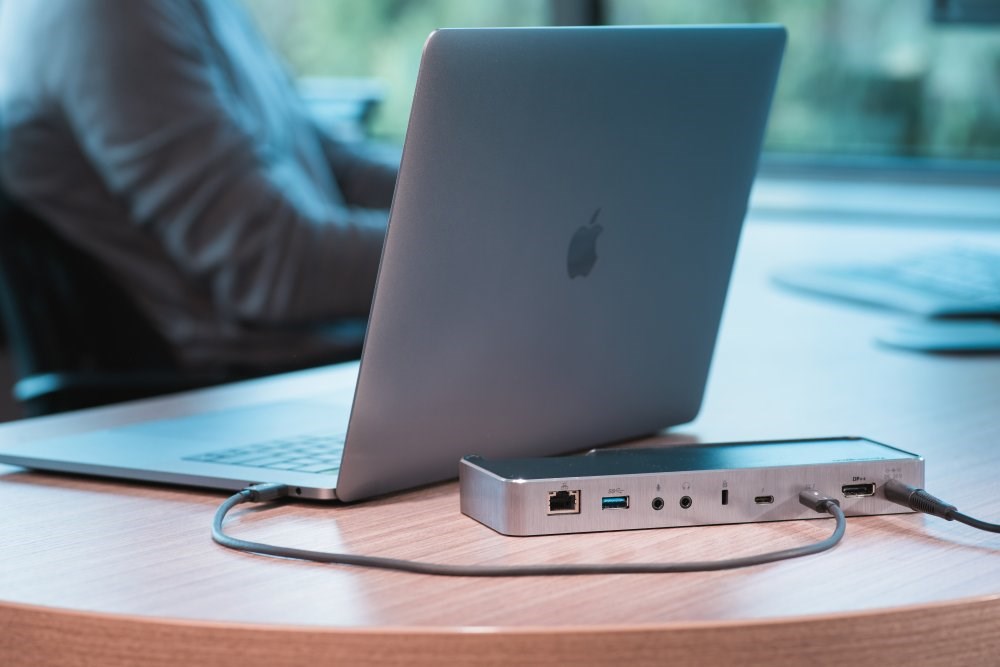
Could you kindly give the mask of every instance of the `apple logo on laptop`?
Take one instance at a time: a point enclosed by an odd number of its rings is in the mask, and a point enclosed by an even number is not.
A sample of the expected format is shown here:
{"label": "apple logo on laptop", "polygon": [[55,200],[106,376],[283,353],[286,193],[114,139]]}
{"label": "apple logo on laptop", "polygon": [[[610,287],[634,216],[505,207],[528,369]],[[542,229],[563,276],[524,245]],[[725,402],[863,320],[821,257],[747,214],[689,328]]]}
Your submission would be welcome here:
{"label": "apple logo on laptop", "polygon": [[589,224],[579,227],[574,234],[570,242],[567,259],[567,268],[570,279],[580,276],[587,277],[597,261],[596,242],[598,237],[604,229],[596,222],[602,208],[597,208],[594,213]]}

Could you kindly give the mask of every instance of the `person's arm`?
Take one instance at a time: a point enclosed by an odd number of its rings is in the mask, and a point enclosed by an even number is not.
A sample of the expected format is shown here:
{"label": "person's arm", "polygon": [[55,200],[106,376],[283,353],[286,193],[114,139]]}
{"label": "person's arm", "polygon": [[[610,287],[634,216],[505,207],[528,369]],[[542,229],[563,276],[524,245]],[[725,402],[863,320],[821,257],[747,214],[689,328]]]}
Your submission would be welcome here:
{"label": "person's arm", "polygon": [[203,9],[199,3],[174,0],[92,0],[60,2],[62,34],[49,36],[46,84],[60,97],[66,120],[107,187],[127,207],[132,219],[158,238],[171,257],[190,277],[208,288],[219,308],[233,318],[257,325],[279,325],[366,313],[369,308],[385,226],[385,213],[349,207],[342,201],[308,201],[285,194],[288,184],[269,167],[268,158],[228,108],[217,78],[227,76],[206,59],[207,35],[193,18]]}
{"label": "person's arm", "polygon": [[397,156],[390,157],[388,149],[384,154],[368,148],[363,144],[359,145],[347,143],[338,140],[328,133],[320,130],[324,154],[334,173],[348,204],[367,208],[388,209],[392,201],[399,165]]}

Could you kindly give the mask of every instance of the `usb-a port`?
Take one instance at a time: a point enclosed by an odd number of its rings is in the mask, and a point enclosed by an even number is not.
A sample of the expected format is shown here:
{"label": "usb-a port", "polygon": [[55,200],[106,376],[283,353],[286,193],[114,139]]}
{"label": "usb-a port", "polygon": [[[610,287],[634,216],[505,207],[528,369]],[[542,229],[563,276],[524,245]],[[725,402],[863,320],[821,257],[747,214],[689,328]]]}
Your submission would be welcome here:
{"label": "usb-a port", "polygon": [[626,495],[622,496],[610,496],[602,498],[602,510],[615,509],[627,509],[629,506],[629,496]]}

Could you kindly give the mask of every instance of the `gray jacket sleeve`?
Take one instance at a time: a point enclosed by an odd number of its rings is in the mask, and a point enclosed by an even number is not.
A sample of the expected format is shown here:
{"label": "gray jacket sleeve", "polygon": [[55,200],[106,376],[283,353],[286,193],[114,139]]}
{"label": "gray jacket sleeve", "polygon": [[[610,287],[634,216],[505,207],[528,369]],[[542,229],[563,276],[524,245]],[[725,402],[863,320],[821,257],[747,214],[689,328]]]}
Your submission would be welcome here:
{"label": "gray jacket sleeve", "polygon": [[[310,120],[278,123],[285,135],[262,142],[255,129],[225,97],[233,91],[228,71],[210,56],[220,45],[202,23],[191,20],[192,12],[205,11],[197,2],[182,0],[62,2],[66,31],[53,39],[45,71],[45,85],[61,102],[64,117],[107,189],[127,207],[131,219],[157,238],[171,258],[194,282],[208,289],[217,308],[229,317],[257,326],[275,326],[318,321],[368,312],[386,223],[386,213],[347,204],[330,175],[324,188],[322,175],[299,181],[301,165],[283,158],[284,142],[307,147],[311,141],[322,151],[321,140]],[[335,171],[349,181],[364,175],[354,167],[350,153],[335,152]],[[377,203],[377,197],[360,197],[361,204]]]}
{"label": "gray jacket sleeve", "polygon": [[384,155],[377,151],[369,150],[356,144],[342,142],[325,132],[321,132],[322,146],[326,159],[330,165],[346,200],[351,205],[368,208],[388,209],[392,201],[399,165],[398,157],[393,154],[390,158],[388,149]]}

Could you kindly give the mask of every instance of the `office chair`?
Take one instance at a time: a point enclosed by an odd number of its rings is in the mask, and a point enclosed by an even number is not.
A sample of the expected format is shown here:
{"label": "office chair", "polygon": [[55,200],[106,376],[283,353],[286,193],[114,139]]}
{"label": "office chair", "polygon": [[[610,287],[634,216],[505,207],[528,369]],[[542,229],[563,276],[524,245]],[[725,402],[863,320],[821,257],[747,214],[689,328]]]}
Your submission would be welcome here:
{"label": "office chair", "polygon": [[[6,334],[16,377],[12,394],[27,416],[38,416],[175,392],[303,368],[299,365],[264,368],[230,368],[197,373],[180,367],[171,346],[99,263],[57,236],[44,222],[9,199],[0,187],[0,319]],[[323,327],[334,347],[325,363],[333,363],[360,358],[367,322],[362,318],[346,318]]]}
{"label": "office chair", "polygon": [[195,375],[181,372],[170,347],[128,297],[96,262],[57,236],[44,223],[0,192],[0,312],[16,376],[12,393],[29,417],[173,392],[225,381],[226,376],[211,374]]}

